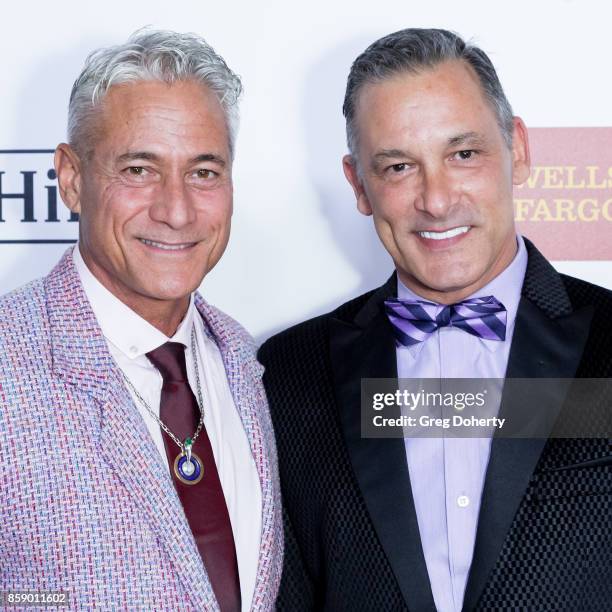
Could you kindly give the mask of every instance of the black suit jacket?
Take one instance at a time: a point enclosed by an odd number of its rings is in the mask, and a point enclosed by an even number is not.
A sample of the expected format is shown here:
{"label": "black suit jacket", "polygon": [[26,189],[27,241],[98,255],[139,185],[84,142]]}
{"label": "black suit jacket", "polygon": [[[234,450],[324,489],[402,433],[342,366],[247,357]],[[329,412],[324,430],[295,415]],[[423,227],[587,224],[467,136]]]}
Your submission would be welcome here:
{"label": "black suit jacket", "polygon": [[[364,439],[360,432],[360,378],[397,377],[394,340],[381,303],[397,291],[394,277],[379,289],[352,300],[331,313],[312,319],[274,336],[261,347],[259,357],[266,368],[264,377],[277,439],[285,519],[286,555],[277,609],[295,612],[301,610],[360,611],[435,610],[418,529],[403,439]],[[464,600],[464,610],[612,610],[612,447],[610,439],[493,439],[483,493],[473,558]],[[556,272],[528,240],[528,264],[508,363],[507,378],[612,377],[612,292]],[[501,418],[519,407],[503,395],[500,411]],[[563,401],[541,398],[551,411],[563,413]],[[610,415],[610,396],[599,399]]]}

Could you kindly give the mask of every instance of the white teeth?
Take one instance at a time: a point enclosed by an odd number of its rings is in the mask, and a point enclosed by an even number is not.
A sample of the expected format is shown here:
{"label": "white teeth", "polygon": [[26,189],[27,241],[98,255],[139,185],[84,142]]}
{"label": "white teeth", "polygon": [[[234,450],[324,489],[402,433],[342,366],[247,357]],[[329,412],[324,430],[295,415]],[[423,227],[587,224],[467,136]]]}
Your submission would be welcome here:
{"label": "white teeth", "polygon": [[463,226],[461,227],[454,228],[444,232],[419,232],[419,235],[426,239],[441,240],[450,238],[467,232],[471,228],[468,226]]}
{"label": "white teeth", "polygon": [[140,238],[140,241],[145,244],[151,246],[165,250],[182,250],[191,247],[194,243],[188,243],[171,245],[157,242],[150,240]]}

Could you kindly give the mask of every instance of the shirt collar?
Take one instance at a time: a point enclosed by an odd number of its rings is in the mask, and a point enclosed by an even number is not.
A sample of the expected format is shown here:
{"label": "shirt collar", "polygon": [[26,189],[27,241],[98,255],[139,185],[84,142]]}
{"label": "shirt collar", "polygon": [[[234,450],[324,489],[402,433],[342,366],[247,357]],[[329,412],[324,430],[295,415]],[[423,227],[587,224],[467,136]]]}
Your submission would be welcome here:
{"label": "shirt collar", "polygon": [[[506,340],[510,339],[517,313],[523,283],[527,265],[527,252],[522,236],[517,235],[517,252],[511,263],[497,276],[484,286],[466,298],[481,297],[492,295],[502,303],[507,311]],[[398,298],[410,300],[425,300],[402,283],[398,275]],[[489,351],[495,351],[501,348],[503,342],[492,340],[477,338]],[[416,358],[425,342],[421,342],[406,348]]]}
{"label": "shirt collar", "polygon": [[155,349],[169,341],[176,342],[189,346],[195,306],[193,296],[191,294],[188,310],[174,335],[170,338],[147,321],[126,305],[104,286],[93,274],[87,266],[83,259],[77,244],[73,250],[73,260],[87,297],[105,338],[130,359],[135,359]]}

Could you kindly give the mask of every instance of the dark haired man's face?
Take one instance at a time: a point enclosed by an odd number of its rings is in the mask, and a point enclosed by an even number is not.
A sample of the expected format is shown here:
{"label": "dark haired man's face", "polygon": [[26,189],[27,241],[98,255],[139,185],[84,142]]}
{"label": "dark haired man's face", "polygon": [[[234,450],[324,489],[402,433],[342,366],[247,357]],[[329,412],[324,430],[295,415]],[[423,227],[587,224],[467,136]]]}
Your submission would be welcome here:
{"label": "dark haired man's face", "polygon": [[356,192],[358,209],[364,214],[373,216],[379,237],[392,257],[402,282],[424,298],[444,303],[457,301],[476,291],[498,275],[513,259],[516,249],[513,209],[513,184],[524,183],[529,173],[529,155],[526,131],[521,119],[515,118],[512,151],[508,148],[491,107],[485,98],[475,73],[463,62],[449,61],[417,74],[402,74],[379,83],[366,85],[360,93],[356,111],[359,140],[358,156],[360,173],[350,155],[344,158],[345,174]]}

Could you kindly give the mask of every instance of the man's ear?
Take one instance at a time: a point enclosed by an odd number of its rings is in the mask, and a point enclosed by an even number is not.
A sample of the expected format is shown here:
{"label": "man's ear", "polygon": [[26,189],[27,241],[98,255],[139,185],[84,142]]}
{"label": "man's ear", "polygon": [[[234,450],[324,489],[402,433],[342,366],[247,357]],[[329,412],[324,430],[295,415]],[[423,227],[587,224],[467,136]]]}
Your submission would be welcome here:
{"label": "man's ear", "polygon": [[530,155],[527,129],[523,121],[520,117],[514,117],[513,142],[512,146],[513,166],[512,174],[513,184],[519,185],[525,182],[529,176],[530,172]]}
{"label": "man's ear", "polygon": [[73,147],[66,143],[62,143],[57,146],[54,157],[54,164],[58,182],[60,194],[63,201],[70,210],[74,213],[81,213],[81,160]]}
{"label": "man's ear", "polygon": [[372,215],[372,209],[370,204],[357,168],[356,162],[352,155],[345,155],[342,160],[344,173],[355,194],[358,211],[367,216]]}

